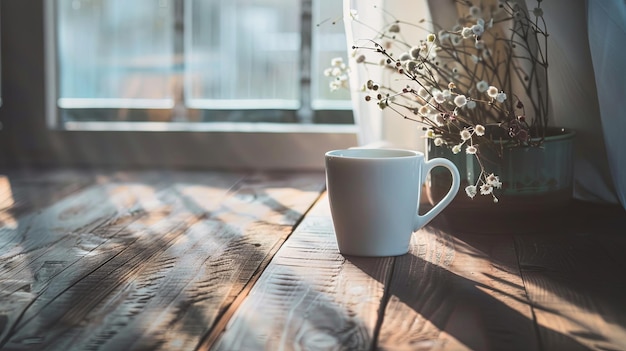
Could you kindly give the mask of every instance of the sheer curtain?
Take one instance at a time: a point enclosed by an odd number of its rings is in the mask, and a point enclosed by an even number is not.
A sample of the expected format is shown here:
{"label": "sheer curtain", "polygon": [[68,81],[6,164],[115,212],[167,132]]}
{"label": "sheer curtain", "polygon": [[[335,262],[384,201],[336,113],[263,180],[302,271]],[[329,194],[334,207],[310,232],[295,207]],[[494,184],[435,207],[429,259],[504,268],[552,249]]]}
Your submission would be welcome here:
{"label": "sheer curtain", "polygon": [[626,111],[623,107],[623,102],[626,97],[626,73],[624,65],[626,54],[626,2],[610,0],[587,0],[587,9],[588,37],[594,71],[605,143],[607,148],[609,166],[614,184],[616,196],[624,207],[626,207],[626,139],[624,135],[626,131]]}
{"label": "sheer curtain", "polygon": [[[425,147],[423,125],[407,120],[388,109],[383,111],[374,103],[364,101],[364,94],[356,91],[368,78],[378,82],[386,78],[379,68],[368,69],[366,65],[354,63],[355,57],[348,57],[351,62],[350,85],[353,110],[356,122],[359,126],[358,142],[360,146],[375,147],[396,147],[424,151]],[[424,27],[429,27],[430,18],[427,1],[385,0],[343,0],[344,22],[347,40],[347,49],[350,56],[353,45],[372,46],[368,39],[374,39],[381,29],[398,19],[413,21],[425,20]],[[415,42],[426,37],[428,32],[422,29],[404,26],[401,35],[408,38],[416,38]],[[372,54],[367,57],[367,61],[376,62],[380,61],[380,55]],[[386,81],[387,84],[397,87],[406,83],[398,81]],[[397,54],[401,53],[398,48],[390,49]],[[351,15],[352,9],[356,12]]]}
{"label": "sheer curtain", "polygon": [[[577,133],[574,196],[580,199],[605,203],[617,203],[621,200],[624,206],[626,173],[624,158],[619,155],[625,143],[619,134],[626,131],[623,111],[618,110],[619,101],[624,98],[624,75],[617,65],[623,61],[618,51],[623,54],[624,33],[623,29],[624,21],[623,10],[620,22],[618,13],[609,21],[609,3],[616,8],[625,6],[623,2],[595,0],[585,1],[552,0],[543,2],[544,17],[547,22],[550,35],[550,49],[549,54],[550,66],[549,73],[552,108],[555,124],[575,129]],[[534,2],[527,0],[528,7],[534,6]],[[622,86],[621,93],[612,89]],[[622,25],[621,34],[618,22]]]}

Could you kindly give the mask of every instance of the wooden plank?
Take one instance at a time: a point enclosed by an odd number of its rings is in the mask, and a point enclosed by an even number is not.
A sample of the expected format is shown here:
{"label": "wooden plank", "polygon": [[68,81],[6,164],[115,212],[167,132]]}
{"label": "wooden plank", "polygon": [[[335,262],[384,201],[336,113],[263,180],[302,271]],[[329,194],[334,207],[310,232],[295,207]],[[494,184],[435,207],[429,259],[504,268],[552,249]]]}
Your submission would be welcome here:
{"label": "wooden plank", "polygon": [[508,235],[495,236],[467,235],[457,232],[452,236],[444,221],[437,221],[413,235],[410,253],[396,259],[389,291],[389,302],[386,308],[380,334],[379,350],[534,350],[538,348],[531,311],[527,302],[522,281],[518,273],[512,237]]}
{"label": "wooden plank", "polygon": [[5,211],[9,210],[14,217],[46,207],[66,196],[96,182],[92,173],[67,169],[68,170],[62,170],[10,170],[0,171],[0,211]]}
{"label": "wooden plank", "polygon": [[19,217],[41,209],[94,183],[94,179],[90,174],[70,170],[40,171],[36,172],[25,170],[20,171],[4,171],[0,173],[0,250],[13,240],[8,230],[17,226]]}
{"label": "wooden plank", "polygon": [[624,253],[626,249],[623,229],[626,224],[626,217],[622,209],[608,217],[606,212],[600,213],[568,211],[568,220],[562,221],[560,229],[555,231],[515,236],[523,278],[538,323],[543,349],[548,350],[622,350],[626,349],[626,278],[623,272],[625,266]]}
{"label": "wooden plank", "polygon": [[[291,175],[287,174],[253,175],[241,181],[234,175],[198,173],[155,174],[160,186],[148,186],[142,177],[105,185],[109,192],[98,198],[108,206],[114,201],[115,215],[105,209],[84,210],[78,215],[95,218],[106,217],[105,221],[95,225],[83,225],[79,235],[65,228],[59,241],[47,240],[52,247],[37,258],[38,262],[56,262],[60,253],[75,250],[82,239],[90,239],[94,244],[82,255],[72,256],[47,270],[49,278],[44,289],[39,289],[24,308],[11,311],[10,316],[17,317],[3,343],[5,348],[14,349],[42,348],[63,349],[70,347],[82,349],[193,349],[245,285],[272,247],[285,238],[295,224],[323,189],[323,175],[318,173]],[[137,189],[146,191],[134,197],[125,196]],[[53,210],[41,213],[46,217],[55,219]],[[85,194],[85,198],[94,198],[94,194]]]}
{"label": "wooden plank", "polygon": [[606,253],[615,263],[614,271],[626,271],[626,210],[620,205],[594,204],[579,202],[570,207],[573,209],[567,209],[567,215],[557,219],[561,223],[567,223],[568,227],[572,229],[571,234],[576,236],[583,237],[594,241],[604,249]]}
{"label": "wooden plank", "polygon": [[225,332],[212,349],[217,350],[298,350],[321,349],[369,350],[373,346],[376,325],[383,296],[383,289],[390,270],[392,258],[345,258],[338,252],[327,201],[325,196],[306,217],[276,255],[247,297],[237,309]]}
{"label": "wooden plank", "polygon": [[[128,226],[141,219],[140,225],[157,222],[167,210],[157,198],[159,187],[154,185],[154,181],[159,179],[156,173],[142,173],[143,183],[134,181],[126,176],[100,176],[99,184],[67,198],[41,211],[29,214],[19,219],[19,225],[7,236],[15,239],[1,253],[4,264],[0,273],[0,280],[3,284],[1,305],[13,307],[5,315],[7,322],[1,334],[3,347],[20,348],[35,347],[45,341],[46,336],[40,336],[45,330],[28,330],[24,326],[30,320],[45,321],[47,317],[38,315],[38,311],[49,302],[59,297],[73,284],[80,281],[139,237],[143,232]],[[215,176],[216,187],[224,193],[242,177],[228,175],[223,177],[227,184],[221,184]]]}

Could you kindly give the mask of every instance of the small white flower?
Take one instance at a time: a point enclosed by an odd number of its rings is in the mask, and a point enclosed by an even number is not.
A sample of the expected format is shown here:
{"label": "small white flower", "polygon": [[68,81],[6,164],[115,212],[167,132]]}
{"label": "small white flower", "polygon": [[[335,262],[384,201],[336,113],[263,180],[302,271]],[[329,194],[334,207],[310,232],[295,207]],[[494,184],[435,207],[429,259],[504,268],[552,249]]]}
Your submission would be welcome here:
{"label": "small white flower", "polygon": [[439,146],[443,145],[444,142],[442,138],[438,137],[434,139],[434,142],[435,146]]}
{"label": "small white flower", "polygon": [[469,109],[474,109],[476,106],[476,102],[472,100],[471,100],[467,102],[466,107]]}
{"label": "small white flower", "polygon": [[483,136],[485,133],[485,127],[483,125],[479,124],[478,124],[474,127],[474,131],[477,136]]}
{"label": "small white flower", "polygon": [[453,45],[456,46],[460,45],[463,39],[463,37],[459,35],[456,34],[451,36],[451,40]]}
{"label": "small white flower", "polygon": [[501,188],[502,184],[499,180],[499,177],[494,175],[493,173],[486,177],[486,182],[491,186],[497,188]]}
{"label": "small white flower", "polygon": [[477,6],[471,6],[469,10],[469,12],[470,16],[476,19],[480,18],[480,17],[482,13],[481,9]]}
{"label": "small white flower", "polygon": [[440,91],[435,91],[433,94],[433,96],[435,100],[438,104],[441,104],[445,102],[445,98],[444,94]]}
{"label": "small white flower", "polygon": [[457,95],[454,99],[454,104],[458,107],[462,107],[467,104],[467,100],[466,96],[462,95]]}
{"label": "small white flower", "polygon": [[465,129],[461,131],[460,134],[462,140],[465,141],[470,139],[472,135],[471,132],[466,129]]}
{"label": "small white flower", "polygon": [[505,93],[503,92],[501,92],[497,94],[496,97],[495,96],[497,102],[503,103],[506,99],[507,97]]}
{"label": "small white flower", "polygon": [[473,198],[477,193],[477,189],[475,185],[470,185],[465,188],[465,191],[468,197]]}
{"label": "small white flower", "polygon": [[476,82],[476,87],[478,91],[482,93],[486,91],[489,87],[489,85],[486,81],[482,80],[477,83]]}
{"label": "small white flower", "polygon": [[451,97],[451,93],[450,90],[444,90],[442,93],[444,97],[446,100],[450,98]]}
{"label": "small white flower", "polygon": [[343,63],[343,58],[341,57],[336,57],[332,59],[331,60],[331,66],[336,67],[341,67]]}
{"label": "small white flower", "polygon": [[411,59],[411,55],[407,52],[404,52],[406,53],[402,53],[399,57],[398,60],[402,62],[407,61]]}
{"label": "small white flower", "polygon": [[414,46],[410,48],[409,54],[413,59],[417,59],[421,56],[419,56],[420,51],[420,47],[418,46]]}
{"label": "small white flower", "polygon": [[458,154],[461,150],[461,144],[456,144],[458,145],[454,145],[451,150],[454,154]]}
{"label": "small white flower", "polygon": [[424,87],[420,87],[418,90],[418,95],[423,98],[425,99],[429,97],[429,93],[428,92]]}
{"label": "small white flower", "polygon": [[425,135],[428,138],[433,139],[437,136],[436,135],[434,131],[435,130],[429,129],[428,129]]}
{"label": "small white flower", "polygon": [[434,42],[436,38],[435,34],[432,33],[427,36],[427,41],[432,43],[433,42]]}
{"label": "small white flower", "polygon": [[476,24],[471,27],[471,29],[472,31],[475,36],[481,36],[484,32],[484,28],[483,26],[479,24]]}
{"label": "small white flower", "polygon": [[330,77],[332,73],[332,71],[333,69],[329,67],[330,68],[326,68],[323,73],[325,75],[323,76]]}
{"label": "small white flower", "polygon": [[446,122],[442,114],[437,114],[435,117],[435,121],[438,126],[443,126]]}
{"label": "small white flower", "polygon": [[356,62],[358,63],[362,63],[365,62],[366,57],[364,56],[366,55],[360,55],[356,58]]}
{"label": "small white flower", "polygon": [[405,68],[410,72],[412,72],[416,70],[418,64],[416,61],[410,60],[404,63]]}
{"label": "small white flower", "polygon": [[465,38],[471,38],[469,37],[473,36],[473,32],[471,28],[469,27],[464,27],[461,32],[462,37]]}
{"label": "small white flower", "polygon": [[426,105],[424,105],[419,108],[418,112],[420,115],[425,117],[429,115],[430,113],[430,108]]}
{"label": "small white flower", "polygon": [[487,88],[487,93],[490,97],[494,98],[498,95],[499,91],[495,86],[489,86],[488,90]]}
{"label": "small white flower", "polygon": [[331,93],[332,92],[338,90],[341,88],[348,87],[345,85],[341,83],[344,81],[338,80],[334,80],[329,83]]}
{"label": "small white flower", "polygon": [[476,154],[477,150],[477,148],[473,145],[471,145],[466,148],[466,153],[469,154]]}
{"label": "small white flower", "polygon": [[480,190],[481,195],[488,195],[492,193],[493,192],[493,188],[491,185],[484,183],[486,184],[481,185]]}

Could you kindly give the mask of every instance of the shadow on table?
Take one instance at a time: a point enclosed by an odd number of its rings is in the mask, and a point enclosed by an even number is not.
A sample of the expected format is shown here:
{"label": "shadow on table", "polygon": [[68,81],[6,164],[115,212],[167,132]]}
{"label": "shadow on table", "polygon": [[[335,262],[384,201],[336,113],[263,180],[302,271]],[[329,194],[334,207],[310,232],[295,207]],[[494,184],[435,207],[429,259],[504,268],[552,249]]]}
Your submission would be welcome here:
{"label": "shadow on table", "polygon": [[[525,296],[516,296],[504,290],[494,290],[495,288],[458,275],[441,266],[410,253],[395,258],[393,272],[383,304],[385,311],[382,327],[376,337],[380,340],[379,349],[386,349],[385,345],[391,341],[409,349],[424,345],[425,341],[441,342],[439,331],[444,332],[448,334],[470,349],[479,350],[543,350],[546,346],[546,338],[551,343],[556,343],[561,350],[587,350],[588,347],[572,337],[538,324],[530,307],[541,310],[542,306],[532,305]],[[385,285],[377,271],[372,270],[370,260],[378,260],[374,258],[346,257],[348,260]],[[572,334],[587,340],[593,344],[601,344],[606,338],[602,335],[590,331],[583,334]],[[528,314],[524,315],[503,301],[514,301],[528,308]],[[492,276],[487,277],[517,289],[525,289],[515,283]],[[401,308],[403,304],[416,313],[399,314],[394,309]],[[423,326],[430,322],[439,330],[434,331]],[[560,310],[551,310],[547,312],[560,316]],[[388,302],[395,299],[401,303],[392,305]],[[473,246],[473,241],[464,239],[468,246]],[[439,235],[437,240],[446,240],[445,235]],[[518,267],[504,267],[516,271],[520,272]],[[566,302],[569,296],[561,296]],[[456,245],[448,242],[441,245]],[[462,246],[454,250],[464,250]],[[558,295],[560,291],[551,291]]]}
{"label": "shadow on table", "polygon": [[[30,176],[9,174],[2,190],[7,192],[6,198],[14,199],[0,228],[0,308],[0,349],[61,349],[65,347],[80,349],[169,349],[168,342],[179,343],[177,349],[194,349],[232,301],[257,268],[256,264],[265,258],[275,241],[259,239],[264,225],[271,229],[297,221],[302,215],[266,192],[256,177],[216,172],[212,178],[205,173],[183,172],[172,175],[167,172],[147,171],[136,177],[129,177],[124,173],[55,173]],[[272,223],[266,223],[248,208],[250,202],[272,214]],[[215,190],[215,199],[204,197],[206,188]],[[242,257],[246,257],[246,267],[232,266]],[[180,192],[177,184],[188,186],[188,191]],[[76,185],[77,177],[83,177],[80,186]],[[232,223],[227,220],[232,217],[238,220]],[[227,193],[229,202],[223,203]]]}

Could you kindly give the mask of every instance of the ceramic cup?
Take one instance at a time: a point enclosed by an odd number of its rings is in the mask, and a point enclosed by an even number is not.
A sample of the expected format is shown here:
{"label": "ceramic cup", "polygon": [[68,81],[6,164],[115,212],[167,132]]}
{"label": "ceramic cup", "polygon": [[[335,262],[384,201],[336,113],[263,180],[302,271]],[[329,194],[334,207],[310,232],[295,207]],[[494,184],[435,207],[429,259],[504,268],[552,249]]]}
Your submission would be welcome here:
{"label": "ceramic cup", "polygon": [[[415,151],[394,149],[366,149],[357,148],[351,149],[330,151],[325,154],[326,180],[332,218],[340,252],[345,255],[366,256],[395,256],[408,253],[411,234],[423,227],[445,208],[458,192],[460,180],[458,170],[452,162],[443,158],[437,158],[426,161],[423,154]],[[422,186],[429,171],[436,166],[443,166],[452,173],[452,185],[446,196],[424,215],[418,215],[418,207]]]}

